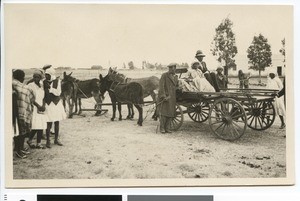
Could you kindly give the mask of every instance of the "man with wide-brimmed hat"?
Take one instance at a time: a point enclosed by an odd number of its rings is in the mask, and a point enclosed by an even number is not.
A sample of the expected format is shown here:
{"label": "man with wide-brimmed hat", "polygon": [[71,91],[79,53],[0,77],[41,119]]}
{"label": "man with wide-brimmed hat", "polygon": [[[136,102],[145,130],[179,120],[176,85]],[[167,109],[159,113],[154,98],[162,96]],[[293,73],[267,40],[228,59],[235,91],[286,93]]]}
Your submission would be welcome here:
{"label": "man with wide-brimmed hat", "polygon": [[205,56],[205,55],[202,50],[197,50],[195,57],[199,62],[200,64],[199,69],[204,73],[206,73],[208,70],[206,64],[203,60],[203,59]]}
{"label": "man with wide-brimmed hat", "polygon": [[215,91],[220,91],[218,85],[217,86],[216,76],[214,72],[209,72],[208,68],[207,68],[206,64],[203,60],[203,59],[205,56],[205,55],[202,50],[197,50],[197,53],[196,51],[195,57],[199,62],[200,63],[199,68],[204,74],[205,77],[210,84],[214,87]]}
{"label": "man with wide-brimmed hat", "polygon": [[158,99],[158,109],[160,120],[160,132],[163,133],[171,133],[170,127],[171,121],[175,116],[176,106],[176,88],[178,84],[178,79],[175,73],[175,72],[177,65],[176,63],[170,63],[168,66],[168,72],[163,73],[160,80],[159,84]]}

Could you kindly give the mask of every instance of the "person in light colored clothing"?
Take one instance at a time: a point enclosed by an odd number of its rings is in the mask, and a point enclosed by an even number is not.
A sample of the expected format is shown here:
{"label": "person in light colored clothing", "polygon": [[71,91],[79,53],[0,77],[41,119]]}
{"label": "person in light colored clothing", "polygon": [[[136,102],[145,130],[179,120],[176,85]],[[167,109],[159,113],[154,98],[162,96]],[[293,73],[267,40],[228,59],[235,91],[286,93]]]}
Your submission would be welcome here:
{"label": "person in light colored clothing", "polygon": [[[45,109],[45,103],[44,101],[45,93],[44,89],[43,84],[41,81],[43,75],[41,70],[36,70],[33,75],[33,82],[28,83],[28,87],[31,89],[34,94],[35,98],[33,110],[32,122],[32,126],[31,130],[27,144],[32,148],[44,149],[44,146],[41,145],[41,142],[43,130],[45,130],[47,126],[47,118],[45,114],[44,115]],[[33,138],[37,132],[37,143],[35,146],[32,142]]]}
{"label": "person in light colored clothing", "polygon": [[46,112],[48,120],[47,123],[46,135],[47,141],[46,146],[47,148],[51,148],[50,137],[50,130],[52,126],[53,121],[54,123],[54,127],[55,137],[54,144],[61,146],[64,145],[60,142],[59,137],[59,122],[62,120],[66,119],[66,114],[60,97],[61,93],[61,80],[55,76],[55,71],[53,67],[51,67],[45,70],[45,79],[43,83],[44,85],[45,94]]}
{"label": "person in light colored clothing", "polygon": [[[279,115],[281,122],[281,124],[280,129],[284,129],[286,125],[284,119],[286,113],[285,108],[284,101],[284,97],[282,96],[280,97],[275,97],[275,101],[273,102],[273,106],[274,104],[276,114]],[[267,88],[269,89],[281,91],[279,90],[283,89],[283,84],[279,77],[274,74],[276,73],[269,73],[269,75],[267,83]]]}
{"label": "person in light colored clothing", "polygon": [[215,92],[215,90],[214,88],[208,81],[204,76],[204,73],[199,69],[200,67],[200,63],[198,62],[194,62],[191,64],[191,68],[188,72],[188,79],[190,79],[195,86],[198,92]]}

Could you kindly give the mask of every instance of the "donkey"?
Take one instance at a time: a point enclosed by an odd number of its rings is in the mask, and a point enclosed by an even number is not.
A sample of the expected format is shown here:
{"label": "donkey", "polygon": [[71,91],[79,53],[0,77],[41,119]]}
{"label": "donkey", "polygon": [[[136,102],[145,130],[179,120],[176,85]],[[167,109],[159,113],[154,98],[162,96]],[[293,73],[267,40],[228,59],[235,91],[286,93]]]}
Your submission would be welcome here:
{"label": "donkey", "polygon": [[[96,109],[101,109],[101,105],[104,98],[102,94],[100,92],[100,80],[96,78],[81,81],[71,76],[72,72],[68,75],[67,75],[65,71],[63,75],[62,86],[62,94],[63,100],[67,100],[70,109],[69,110],[69,117],[72,118],[72,115],[77,113],[77,111],[80,115],[82,111],[81,104],[81,99],[83,98],[87,98],[94,97],[95,100],[97,104],[96,105]],[[102,111],[97,111],[95,115],[99,115]],[[73,114],[73,109],[75,103],[75,111]]]}
{"label": "donkey", "polygon": [[[110,74],[114,74],[116,75],[115,78],[117,82],[124,83],[136,82],[140,84],[143,88],[144,99],[150,95],[154,103],[155,101],[156,103],[156,95],[155,91],[158,90],[159,86],[159,78],[155,76],[146,77],[140,78],[129,78],[122,74],[117,72],[116,69],[109,68],[109,72]],[[129,119],[133,119],[134,115],[133,105],[128,104],[128,114],[127,118]],[[152,117],[152,119],[157,120],[157,118],[158,116],[156,111],[155,111]]]}
{"label": "donkey", "polygon": [[111,120],[112,121],[114,121],[115,117],[116,108],[116,104],[118,104],[119,118],[119,120],[122,120],[121,108],[121,104],[123,103],[132,104],[136,107],[139,113],[139,117],[137,123],[140,126],[142,126],[143,120],[143,96],[144,98],[143,92],[143,88],[140,83],[133,82],[127,83],[123,83],[117,82],[115,78],[116,74],[112,74],[109,70],[109,73],[104,77],[100,74],[99,79],[100,77],[100,90],[101,94],[104,94],[107,90],[108,92],[112,102],[113,114]]}

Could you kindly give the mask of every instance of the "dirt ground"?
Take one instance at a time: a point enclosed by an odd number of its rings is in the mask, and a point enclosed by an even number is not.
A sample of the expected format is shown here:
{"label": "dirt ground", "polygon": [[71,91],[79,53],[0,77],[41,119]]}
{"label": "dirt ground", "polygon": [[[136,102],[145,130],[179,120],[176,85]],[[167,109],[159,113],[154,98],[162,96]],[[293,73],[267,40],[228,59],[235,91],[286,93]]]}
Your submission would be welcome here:
{"label": "dirt ground", "polygon": [[[238,141],[230,142],[219,139],[211,133],[208,122],[200,123],[195,123],[185,114],[183,126],[176,132],[169,134],[156,133],[158,122],[152,120],[149,114],[142,127],[138,127],[135,120],[110,121],[111,109],[108,105],[109,112],[101,116],[94,116],[93,112],[84,112],[85,117],[79,116],[61,122],[60,131],[60,138],[65,146],[52,145],[52,149],[45,149],[41,150],[33,149],[27,159],[19,159],[14,156],[13,165],[14,179],[93,179],[136,178],[140,179],[147,178],[277,178],[286,176],[286,145],[285,130],[279,130],[280,122],[277,117],[272,127],[265,131],[256,131],[248,128],[243,136]],[[151,107],[147,105],[144,109],[144,116]],[[127,110],[124,106],[122,117],[126,117]]]}

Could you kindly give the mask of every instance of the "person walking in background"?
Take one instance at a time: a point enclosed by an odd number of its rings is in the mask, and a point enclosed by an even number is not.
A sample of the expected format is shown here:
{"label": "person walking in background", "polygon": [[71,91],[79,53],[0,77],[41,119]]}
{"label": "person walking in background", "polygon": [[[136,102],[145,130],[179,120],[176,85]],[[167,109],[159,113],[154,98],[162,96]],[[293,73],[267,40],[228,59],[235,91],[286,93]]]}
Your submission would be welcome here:
{"label": "person walking in background", "polygon": [[160,80],[159,84],[158,97],[158,107],[160,122],[160,132],[163,133],[171,133],[170,127],[171,121],[175,116],[176,106],[176,88],[178,84],[178,79],[175,73],[175,72],[177,65],[176,63],[172,63],[168,65],[169,70],[168,71],[168,72],[163,73]]}
{"label": "person walking in background", "polygon": [[222,67],[218,67],[217,69],[217,73],[216,77],[218,86],[220,89],[227,89],[228,82],[227,75],[226,77],[223,73],[222,75],[223,69]]}
{"label": "person walking in background", "polygon": [[238,73],[239,82],[240,82],[239,86],[242,90],[243,88],[248,89],[249,87],[249,83],[250,75],[245,73],[244,74],[242,70],[239,70]]}
{"label": "person walking in background", "polygon": [[[47,126],[47,119],[45,113],[44,115],[45,109],[45,100],[44,102],[45,93],[44,89],[43,84],[41,81],[43,75],[41,70],[35,70],[34,74],[33,75],[33,82],[29,83],[28,86],[31,89],[35,96],[35,100],[33,104],[34,105],[33,110],[32,122],[32,126],[31,130],[27,144],[32,148],[44,149],[45,147],[41,145],[41,141],[43,132],[43,130],[45,130]],[[32,142],[33,138],[37,132],[37,143],[35,146]]]}
{"label": "person walking in background", "polygon": [[[279,97],[275,97],[275,101],[273,103],[275,110],[276,114],[279,115],[281,122],[280,130],[281,129],[285,128],[286,125],[284,119],[285,115],[285,111],[284,100],[283,96]],[[269,73],[269,75],[267,83],[267,88],[269,89],[281,91],[279,90],[283,89],[283,85],[280,79],[273,73]]]}
{"label": "person walking in background", "polygon": [[15,137],[14,137],[16,156],[20,158],[26,158],[29,153],[24,147],[25,137],[30,133],[31,127],[33,109],[34,95],[30,89],[24,83],[25,74],[23,70],[17,70],[13,71],[12,90],[13,88],[13,126]]}
{"label": "person walking in background", "polygon": [[60,142],[59,137],[59,122],[64,119],[66,119],[66,114],[60,97],[61,93],[61,83],[60,79],[56,78],[55,74],[55,70],[51,67],[45,70],[45,79],[43,83],[44,85],[45,94],[46,112],[48,120],[47,123],[46,136],[47,140],[46,145],[47,148],[51,148],[50,137],[50,130],[52,126],[53,121],[54,123],[54,129],[55,137],[54,144],[61,146],[64,145]]}
{"label": "person walking in background", "polygon": [[195,57],[199,62],[199,68],[203,73],[208,82],[214,87],[216,92],[218,92],[220,91],[216,80],[216,76],[214,72],[209,72],[209,70],[207,68],[206,64],[203,60],[203,59],[205,56],[201,50],[197,50]]}

